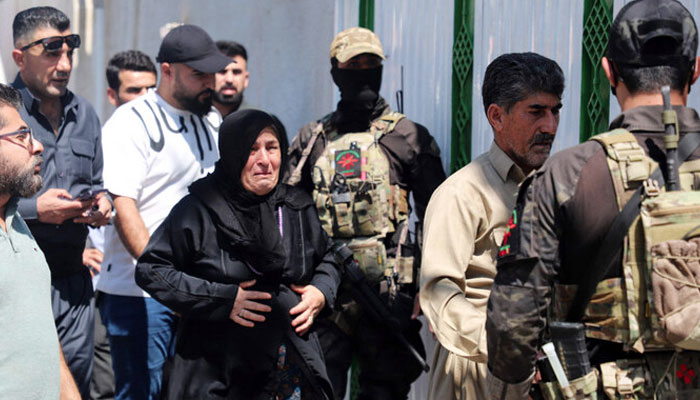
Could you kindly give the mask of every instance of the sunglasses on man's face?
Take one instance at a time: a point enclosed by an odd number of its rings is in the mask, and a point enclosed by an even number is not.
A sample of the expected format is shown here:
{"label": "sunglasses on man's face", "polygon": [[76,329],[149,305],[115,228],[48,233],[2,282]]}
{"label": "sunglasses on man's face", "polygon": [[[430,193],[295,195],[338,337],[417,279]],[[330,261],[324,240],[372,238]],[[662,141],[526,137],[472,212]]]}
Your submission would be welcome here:
{"label": "sunglasses on man's face", "polygon": [[57,52],[61,50],[64,42],[66,43],[71,50],[74,49],[79,48],[81,44],[81,40],[79,34],[72,34],[64,36],[54,36],[40,39],[29,44],[19,49],[22,51],[24,51],[30,48],[39,44],[42,44],[44,48],[47,52]]}

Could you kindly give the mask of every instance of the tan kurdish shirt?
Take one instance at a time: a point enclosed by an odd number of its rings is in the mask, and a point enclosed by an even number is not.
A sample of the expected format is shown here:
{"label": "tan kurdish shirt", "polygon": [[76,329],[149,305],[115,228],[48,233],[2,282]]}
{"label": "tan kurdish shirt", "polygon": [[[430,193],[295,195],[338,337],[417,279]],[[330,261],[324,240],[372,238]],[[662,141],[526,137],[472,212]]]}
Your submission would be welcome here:
{"label": "tan kurdish shirt", "polygon": [[489,150],[449,177],[432,195],[426,212],[423,255],[420,279],[421,284],[420,297],[421,306],[439,341],[433,356],[429,389],[429,399],[477,399],[486,398],[487,351],[485,326],[487,301],[496,270],[496,260],[506,227],[516,200],[518,187],[525,177],[522,170],[493,142]]}

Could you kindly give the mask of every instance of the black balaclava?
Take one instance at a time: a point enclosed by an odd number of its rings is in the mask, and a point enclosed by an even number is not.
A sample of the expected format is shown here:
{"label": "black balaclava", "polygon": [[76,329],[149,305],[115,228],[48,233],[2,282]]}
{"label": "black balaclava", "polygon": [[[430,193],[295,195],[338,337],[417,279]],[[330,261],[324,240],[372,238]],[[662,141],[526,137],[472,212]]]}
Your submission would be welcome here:
{"label": "black balaclava", "polygon": [[377,106],[381,101],[379,94],[382,78],[382,66],[371,69],[341,69],[334,63],[331,70],[333,80],[340,90],[341,99],[338,104],[334,122],[340,133],[366,131],[369,127],[370,123],[377,115]]}
{"label": "black balaclava", "polygon": [[[286,161],[288,143],[284,127],[277,118],[263,111],[249,109],[235,112],[225,118],[219,129],[219,144],[220,158],[211,175],[191,185],[190,192],[199,198],[210,211],[217,229],[228,241],[236,255],[247,263],[255,273],[262,275],[262,279],[272,280],[280,278],[287,257],[283,246],[275,211],[285,201],[286,187],[280,183]],[[280,143],[281,159],[278,184],[267,195],[259,196],[246,190],[241,183],[241,174],[248,160],[252,146],[264,128],[270,128],[276,135]]]}

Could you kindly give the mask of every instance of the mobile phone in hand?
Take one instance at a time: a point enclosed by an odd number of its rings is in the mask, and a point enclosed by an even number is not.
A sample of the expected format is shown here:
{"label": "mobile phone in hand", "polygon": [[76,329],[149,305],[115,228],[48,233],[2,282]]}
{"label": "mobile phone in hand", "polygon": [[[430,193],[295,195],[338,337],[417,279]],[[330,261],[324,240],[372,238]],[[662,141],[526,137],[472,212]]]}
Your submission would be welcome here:
{"label": "mobile phone in hand", "polygon": [[82,202],[83,201],[91,201],[95,199],[98,194],[108,191],[105,189],[101,189],[93,190],[85,189],[74,199]]}

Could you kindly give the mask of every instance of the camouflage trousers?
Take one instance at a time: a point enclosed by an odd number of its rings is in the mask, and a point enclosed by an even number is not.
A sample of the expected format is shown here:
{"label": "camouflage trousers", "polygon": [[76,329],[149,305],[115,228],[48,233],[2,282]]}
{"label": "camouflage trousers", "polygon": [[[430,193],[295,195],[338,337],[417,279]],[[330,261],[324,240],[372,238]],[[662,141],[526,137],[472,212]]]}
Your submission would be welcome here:
{"label": "camouflage trousers", "polygon": [[628,399],[683,400],[700,399],[700,352],[685,351],[675,352],[646,353],[644,358],[619,360],[602,364],[585,376],[570,382],[570,386],[563,391],[556,382],[541,382],[539,386],[544,398],[549,400],[570,399],[590,399],[594,400],[615,399]]}

